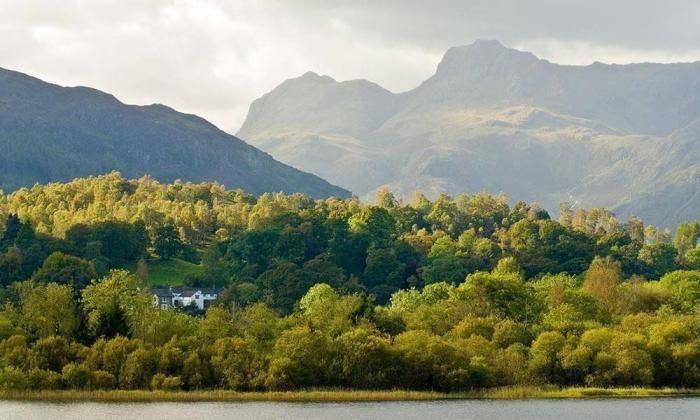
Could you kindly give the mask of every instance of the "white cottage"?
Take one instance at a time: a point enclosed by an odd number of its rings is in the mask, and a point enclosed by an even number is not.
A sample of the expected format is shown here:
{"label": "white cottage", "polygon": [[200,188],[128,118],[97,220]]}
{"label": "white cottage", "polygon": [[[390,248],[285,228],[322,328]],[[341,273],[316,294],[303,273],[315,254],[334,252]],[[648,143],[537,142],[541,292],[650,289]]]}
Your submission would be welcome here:
{"label": "white cottage", "polygon": [[177,287],[171,287],[167,287],[152,289],[154,305],[162,308],[175,307],[183,307],[193,305],[202,311],[209,306],[218,298],[222,290],[217,288],[199,288],[183,286]]}

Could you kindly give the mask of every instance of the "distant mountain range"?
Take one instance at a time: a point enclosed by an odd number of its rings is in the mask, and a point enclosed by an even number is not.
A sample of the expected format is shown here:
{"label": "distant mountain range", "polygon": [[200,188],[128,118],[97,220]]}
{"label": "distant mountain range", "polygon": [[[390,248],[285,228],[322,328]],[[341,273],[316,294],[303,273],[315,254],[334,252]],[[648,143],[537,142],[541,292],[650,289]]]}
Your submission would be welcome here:
{"label": "distant mountain range", "polygon": [[64,181],[74,178],[117,170],[127,177],[140,177],[147,173],[164,182],[180,179],[186,181],[217,181],[230,188],[240,188],[253,193],[284,191],[289,193],[302,192],[314,197],[349,196],[348,191],[330,184],[314,175],[302,172],[275,160],[267,154],[224,132],[200,117],[181,113],[162,105],[139,106],[125,105],[109,94],[85,87],[66,88],[50,84],[18,72],[0,69],[0,188],[6,192],[39,182]]}
{"label": "distant mountain range", "polygon": [[396,94],[364,79],[342,82],[312,73],[285,82],[253,103],[238,135],[283,162],[318,175],[368,198],[379,186],[388,185],[403,198],[418,190],[431,194],[487,191],[507,193],[512,200],[535,201],[552,211],[564,200],[581,207],[602,206],[612,209],[622,218],[635,214],[652,223],[665,226],[700,217],[700,63],[567,66],[550,63],[529,53],[507,48],[496,41],[477,41],[471,45],[448,49],[435,74],[412,91]]}

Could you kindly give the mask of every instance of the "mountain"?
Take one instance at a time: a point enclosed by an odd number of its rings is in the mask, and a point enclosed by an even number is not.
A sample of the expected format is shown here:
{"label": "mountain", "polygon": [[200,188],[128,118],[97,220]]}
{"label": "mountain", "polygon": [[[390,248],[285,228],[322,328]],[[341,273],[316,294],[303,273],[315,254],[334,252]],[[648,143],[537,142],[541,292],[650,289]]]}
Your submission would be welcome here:
{"label": "mountain", "polygon": [[348,192],[311,174],[302,172],[275,160],[267,154],[224,132],[200,117],[181,113],[162,105],[136,106],[123,104],[110,94],[84,87],[68,88],[50,84],[18,72],[0,69],[0,186],[6,191],[39,183],[69,180],[73,178],[117,170],[127,177],[139,177],[147,173],[164,182],[180,179],[187,181],[217,181],[231,188],[240,188],[253,193],[284,191],[305,193],[313,197],[348,196]]}
{"label": "mountain", "polygon": [[[395,94],[367,81],[338,82],[329,77],[311,73],[289,80],[254,102],[238,135],[282,161],[311,172],[367,198],[384,184],[405,198],[418,189],[433,195],[443,192],[451,194],[484,190],[507,193],[512,199],[535,201],[554,212],[563,200],[582,207],[604,206],[625,218],[634,214],[661,226],[672,226],[680,221],[700,217],[700,62],[695,63],[564,66],[545,61],[530,53],[508,48],[496,41],[478,41],[470,45],[448,49],[434,75],[411,91]],[[289,121],[294,121],[292,130],[286,129]]]}

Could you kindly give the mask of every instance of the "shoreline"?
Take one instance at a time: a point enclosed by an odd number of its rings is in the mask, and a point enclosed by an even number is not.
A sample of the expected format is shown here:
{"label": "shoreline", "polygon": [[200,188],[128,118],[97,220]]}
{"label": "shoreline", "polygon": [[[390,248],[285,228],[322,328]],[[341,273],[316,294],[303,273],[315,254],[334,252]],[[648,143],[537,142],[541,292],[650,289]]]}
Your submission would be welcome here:
{"label": "shoreline", "polygon": [[456,393],[446,393],[426,391],[406,391],[400,390],[378,391],[330,390],[315,390],[280,392],[241,392],[221,390],[189,391],[147,391],[141,390],[129,391],[123,390],[101,391],[61,390],[26,391],[0,391],[0,400],[7,401],[83,402],[265,402],[367,402],[465,400],[473,399],[488,400],[562,399],[641,398],[700,397],[700,389],[646,388],[582,388],[530,387],[507,387]]}

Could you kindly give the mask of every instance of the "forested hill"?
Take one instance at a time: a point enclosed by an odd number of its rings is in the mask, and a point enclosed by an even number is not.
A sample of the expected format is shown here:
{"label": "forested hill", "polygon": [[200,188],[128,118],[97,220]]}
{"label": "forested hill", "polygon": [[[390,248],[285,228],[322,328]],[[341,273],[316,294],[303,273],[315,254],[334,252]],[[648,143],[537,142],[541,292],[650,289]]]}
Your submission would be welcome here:
{"label": "forested hill", "polygon": [[[383,188],[372,206],[354,198],[315,200],[301,194],[264,194],[258,197],[210,183],[161,184],[151,179],[128,180],[116,174],[37,186],[0,197],[0,391],[53,389],[286,390],[321,388],[441,390],[462,392],[476,388],[549,384],[556,386],[642,386],[700,388],[700,223],[681,224],[673,236],[633,218],[623,223],[603,209],[565,211],[555,221],[540,207],[484,193],[429,200],[419,194],[407,205]],[[158,308],[143,286],[154,285],[157,266],[182,263],[196,268],[183,280],[190,286],[224,288],[215,303],[203,312],[192,306]]]}
{"label": "forested hill", "polygon": [[313,197],[346,196],[350,193],[311,174],[305,173],[276,161],[267,154],[224,132],[200,117],[181,113],[162,105],[136,106],[123,104],[112,95],[93,89],[82,87],[68,88],[50,84],[18,72],[0,69],[0,188],[9,191],[36,183],[60,181],[117,170],[129,177],[140,177],[149,174],[162,181],[169,182],[179,179],[187,181],[216,181],[230,188],[241,188],[254,193],[283,191],[288,193],[301,192]]}

